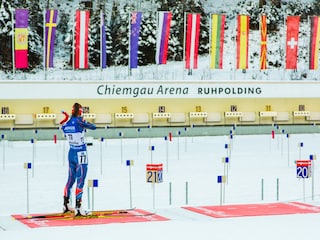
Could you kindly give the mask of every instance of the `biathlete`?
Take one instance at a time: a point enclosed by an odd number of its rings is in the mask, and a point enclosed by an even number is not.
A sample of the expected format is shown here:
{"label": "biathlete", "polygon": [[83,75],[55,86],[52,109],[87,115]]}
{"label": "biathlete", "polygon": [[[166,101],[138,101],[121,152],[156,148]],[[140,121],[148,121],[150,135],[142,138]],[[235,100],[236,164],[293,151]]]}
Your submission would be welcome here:
{"label": "biathlete", "polygon": [[[87,173],[88,162],[86,145],[84,133],[85,129],[95,130],[96,126],[93,124],[84,120],[82,116],[82,106],[78,103],[74,103],[72,110],[72,114],[69,120],[69,115],[63,111],[65,118],[59,123],[62,124],[62,129],[68,141],[70,146],[68,155],[69,167],[68,179],[66,185],[64,189],[64,197],[63,212],[69,212],[74,211],[76,216],[82,215],[86,215],[81,206],[83,190]],[[72,208],[70,202],[70,197],[71,187],[76,183],[75,197],[76,199],[75,209]]]}

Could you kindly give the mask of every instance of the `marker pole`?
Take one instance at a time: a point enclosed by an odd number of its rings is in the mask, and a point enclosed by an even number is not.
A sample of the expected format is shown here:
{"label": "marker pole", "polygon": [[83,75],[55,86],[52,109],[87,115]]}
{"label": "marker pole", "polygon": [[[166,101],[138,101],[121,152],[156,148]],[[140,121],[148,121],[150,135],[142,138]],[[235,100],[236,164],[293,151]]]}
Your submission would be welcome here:
{"label": "marker pole", "polygon": [[1,136],[3,148],[3,170],[5,170],[5,161],[6,163],[5,158],[6,154],[5,153],[5,136],[3,133]]}

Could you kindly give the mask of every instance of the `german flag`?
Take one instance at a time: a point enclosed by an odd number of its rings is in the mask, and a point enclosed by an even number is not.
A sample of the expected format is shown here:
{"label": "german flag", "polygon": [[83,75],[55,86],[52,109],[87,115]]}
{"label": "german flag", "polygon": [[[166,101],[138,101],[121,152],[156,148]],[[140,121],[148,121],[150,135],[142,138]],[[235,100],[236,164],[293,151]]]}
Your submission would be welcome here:
{"label": "german flag", "polygon": [[223,55],[224,37],[224,33],[225,21],[226,17],[225,15],[221,15],[213,14],[211,20],[211,47],[210,64],[210,68],[213,69],[222,69],[223,67]]}
{"label": "german flag", "polygon": [[242,15],[238,15],[237,32],[237,66],[236,64],[237,69],[247,69],[248,67],[248,44],[249,24],[249,16]]}
{"label": "german flag", "polygon": [[309,63],[309,68],[312,70],[318,69],[318,53],[319,49],[320,33],[320,17],[316,16],[312,16],[314,17],[311,17],[311,28],[310,39],[310,43],[309,50],[310,48]]}
{"label": "german flag", "polygon": [[266,15],[262,15],[261,17],[260,28],[261,39],[260,60],[260,69],[262,70],[267,69],[267,24],[266,19],[267,21]]}

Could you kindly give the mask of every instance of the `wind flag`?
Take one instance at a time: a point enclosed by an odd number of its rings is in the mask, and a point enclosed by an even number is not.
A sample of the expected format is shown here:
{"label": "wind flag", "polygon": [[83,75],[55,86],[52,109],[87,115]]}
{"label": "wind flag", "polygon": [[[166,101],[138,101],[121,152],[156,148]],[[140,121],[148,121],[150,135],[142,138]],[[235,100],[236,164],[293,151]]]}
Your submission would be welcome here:
{"label": "wind flag", "polygon": [[137,68],[138,64],[138,46],[140,29],[142,14],[141,12],[133,12],[131,13],[130,28],[130,49],[129,47],[130,53],[130,58],[129,60],[130,64],[130,68]]}
{"label": "wind flag", "polygon": [[266,15],[262,15],[261,18],[260,27],[261,41],[260,46],[261,44],[260,53],[260,69],[263,70],[267,69],[267,20]]}
{"label": "wind flag", "polygon": [[185,47],[185,51],[186,69],[197,69],[198,65],[198,51],[199,45],[200,25],[200,14],[196,14],[188,13],[186,16],[187,19],[186,24],[186,30]]}
{"label": "wind flag", "polygon": [[297,69],[297,62],[298,42],[299,27],[300,21],[300,16],[288,16],[287,19],[287,25],[286,44],[286,69]]}
{"label": "wind flag", "polygon": [[310,48],[309,63],[309,68],[312,70],[318,69],[318,54],[319,50],[320,32],[320,17],[316,16],[312,16],[314,17],[311,17],[311,28],[310,39],[310,43],[309,50]]}
{"label": "wind flag", "polygon": [[237,32],[237,63],[236,68],[239,69],[247,69],[248,67],[248,44],[249,24],[249,16],[242,15],[238,15]]}
{"label": "wind flag", "polygon": [[15,36],[14,40],[15,52],[15,68],[20,69],[24,68],[28,68],[28,10],[26,9],[16,9],[15,12]]}
{"label": "wind flag", "polygon": [[224,37],[224,33],[225,21],[226,17],[225,15],[221,15],[213,14],[211,20],[211,53],[210,60],[211,58],[210,64],[210,68],[213,69],[222,69],[223,67],[223,57]]}
{"label": "wind flag", "polygon": [[76,16],[75,37],[75,42],[74,63],[74,68],[77,69],[87,69],[88,67],[88,40],[89,30],[90,12],[87,10],[77,10],[76,12]]}
{"label": "wind flag", "polygon": [[170,12],[164,12],[162,11],[158,13],[159,20],[158,18],[158,28],[157,26],[158,31],[156,49],[156,64],[166,64],[167,60],[168,50],[168,43],[169,39],[170,27],[172,17],[172,13]]}
{"label": "wind flag", "polygon": [[54,45],[56,32],[57,20],[58,10],[54,10],[50,9],[52,10],[46,10],[46,14],[45,31],[45,68],[51,68],[53,67],[54,49]]}
{"label": "wind flag", "polygon": [[101,10],[100,17],[100,23],[101,21],[100,27],[101,25],[100,34],[101,35],[100,42],[101,46],[100,53],[101,59],[100,64],[102,69],[106,68],[107,62],[106,42],[106,35],[104,19],[104,15],[102,11]]}

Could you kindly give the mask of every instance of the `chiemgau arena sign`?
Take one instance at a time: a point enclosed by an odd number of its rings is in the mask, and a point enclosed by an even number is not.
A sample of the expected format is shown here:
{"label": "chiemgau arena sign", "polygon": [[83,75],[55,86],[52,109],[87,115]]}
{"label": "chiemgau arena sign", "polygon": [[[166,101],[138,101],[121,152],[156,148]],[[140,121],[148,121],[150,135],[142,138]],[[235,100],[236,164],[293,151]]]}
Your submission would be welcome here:
{"label": "chiemgau arena sign", "polygon": [[226,81],[222,82],[208,81],[166,81],[162,82],[148,81],[142,81],[138,82],[134,81],[92,82],[76,81],[4,81],[0,83],[0,99],[127,99],[178,98],[319,98],[320,94],[320,83],[316,82],[274,82],[270,81],[262,82],[242,82]]}

